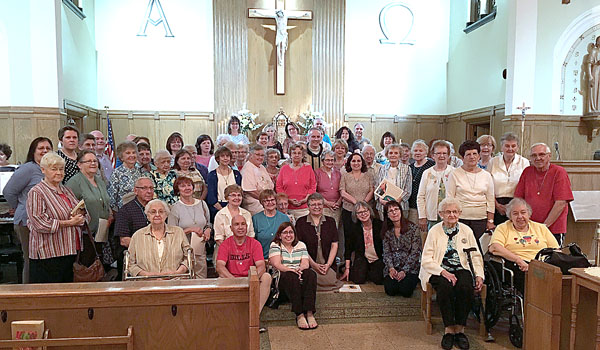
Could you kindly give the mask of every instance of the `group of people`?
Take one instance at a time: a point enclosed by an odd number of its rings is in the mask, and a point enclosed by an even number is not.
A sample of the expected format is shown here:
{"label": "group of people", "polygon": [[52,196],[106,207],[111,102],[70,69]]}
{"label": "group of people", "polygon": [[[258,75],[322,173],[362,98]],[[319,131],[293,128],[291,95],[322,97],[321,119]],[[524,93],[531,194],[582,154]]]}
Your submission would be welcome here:
{"label": "group of people", "polygon": [[[325,122],[319,118],[304,135],[293,121],[287,124],[285,142],[277,141],[275,126],[267,125],[252,144],[240,130],[240,120],[234,116],[228,122],[228,134],[219,135],[214,143],[210,135],[200,135],[194,144],[186,145],[180,133],[169,135],[165,148],[153,154],[147,137],[131,135],[115,149],[119,165],[114,169],[105,152],[106,140],[99,130],[83,135],[74,126],[65,126],[57,133],[62,146],[56,153],[51,140],[40,136],[31,143],[25,164],[21,165],[4,189],[4,195],[15,211],[15,227],[25,256],[24,283],[72,282],[72,265],[78,251],[83,261],[94,261],[94,244],[107,267],[116,260],[118,273],[151,276],[188,272],[186,251],[193,249],[195,277],[207,278],[207,248],[214,246],[213,262],[219,277],[246,277],[250,266],[257,268],[261,286],[261,309],[268,297],[273,273],[279,274],[280,295],[290,300],[300,329],[312,329],[318,326],[314,317],[316,290],[338,290],[345,281],[383,283],[386,294],[410,297],[418,284],[431,283],[437,292],[446,330],[441,346],[469,346],[463,330],[468,310],[463,307],[473,296],[473,277],[479,290],[484,282],[480,250],[473,251],[474,272],[469,269],[464,249],[479,246],[478,239],[487,230],[495,229],[489,252],[505,257],[522,276],[535,252],[542,248],[560,246],[566,229],[567,202],[573,199],[566,170],[550,163],[551,150],[543,143],[531,145],[529,160],[518,154],[519,140],[512,132],[502,136],[498,155],[494,137],[487,135],[461,143],[456,157],[453,144],[444,140],[401,142],[390,132],[383,133],[378,149],[363,135],[364,124],[340,128],[332,139],[325,133]],[[396,188],[396,199],[376,194],[383,183]],[[123,252],[127,249],[131,258],[128,271],[123,271]],[[86,210],[72,211],[82,199]],[[91,231],[93,242],[82,232]]]}

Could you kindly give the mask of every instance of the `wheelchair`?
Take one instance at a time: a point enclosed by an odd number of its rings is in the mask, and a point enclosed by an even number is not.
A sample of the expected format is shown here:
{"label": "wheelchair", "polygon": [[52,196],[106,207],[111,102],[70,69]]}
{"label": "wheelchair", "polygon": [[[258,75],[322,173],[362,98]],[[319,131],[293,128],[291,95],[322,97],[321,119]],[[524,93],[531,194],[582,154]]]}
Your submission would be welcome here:
{"label": "wheelchair", "polygon": [[123,281],[138,280],[147,280],[165,278],[174,278],[193,279],[195,278],[194,267],[194,254],[192,248],[188,248],[186,252],[186,256],[189,268],[188,267],[188,272],[181,274],[170,274],[150,276],[131,276],[129,272],[129,263],[130,255],[128,250],[125,250],[124,254],[123,275]]}
{"label": "wheelchair", "polygon": [[495,256],[488,252],[488,247],[491,240],[492,231],[486,231],[481,237],[479,241],[484,259],[484,265],[485,283],[487,287],[486,305],[485,312],[485,324],[488,331],[497,324],[501,317],[502,312],[506,310],[509,311],[509,340],[516,348],[521,348],[523,343],[524,307],[524,297],[516,288],[514,282],[514,272],[506,266],[506,260],[498,256]]}

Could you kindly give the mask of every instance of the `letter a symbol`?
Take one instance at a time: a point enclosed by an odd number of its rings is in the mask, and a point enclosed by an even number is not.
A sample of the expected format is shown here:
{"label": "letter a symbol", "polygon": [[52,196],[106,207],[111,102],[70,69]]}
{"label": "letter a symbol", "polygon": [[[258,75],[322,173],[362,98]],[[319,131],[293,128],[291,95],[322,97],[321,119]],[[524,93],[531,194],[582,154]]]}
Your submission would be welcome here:
{"label": "letter a symbol", "polygon": [[[165,37],[175,37],[172,33],[161,5],[160,0],[149,0],[149,1],[143,22],[137,35],[138,36],[146,36],[146,30],[148,23],[153,24],[151,25],[156,26],[162,23],[165,30]],[[154,5],[156,5],[156,8],[160,17],[156,20],[152,20],[151,16]]]}

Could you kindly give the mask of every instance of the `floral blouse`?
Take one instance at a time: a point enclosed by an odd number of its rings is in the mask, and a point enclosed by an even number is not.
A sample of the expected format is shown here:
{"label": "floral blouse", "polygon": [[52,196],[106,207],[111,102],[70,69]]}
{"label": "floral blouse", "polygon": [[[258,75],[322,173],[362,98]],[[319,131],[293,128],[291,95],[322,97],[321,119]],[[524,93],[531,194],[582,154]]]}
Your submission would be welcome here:
{"label": "floral blouse", "polygon": [[117,211],[124,205],[123,201],[123,197],[133,192],[135,183],[138,178],[142,176],[141,172],[138,168],[134,167],[130,169],[123,164],[114,170],[111,176],[107,190],[110,200],[110,205],[113,210]]}
{"label": "floral blouse", "polygon": [[420,259],[422,250],[421,245],[421,238],[417,226],[408,222],[408,230],[402,232],[398,238],[395,236],[393,228],[386,232],[383,238],[383,245],[384,277],[389,275],[389,269],[393,267],[397,272],[403,271],[407,274],[418,274],[420,269]]}
{"label": "floral blouse", "polygon": [[167,204],[172,205],[178,201],[178,196],[175,195],[173,186],[177,175],[174,170],[170,170],[166,175],[162,175],[159,171],[153,171],[151,174],[153,180],[155,184],[155,192],[156,198],[166,202]]}

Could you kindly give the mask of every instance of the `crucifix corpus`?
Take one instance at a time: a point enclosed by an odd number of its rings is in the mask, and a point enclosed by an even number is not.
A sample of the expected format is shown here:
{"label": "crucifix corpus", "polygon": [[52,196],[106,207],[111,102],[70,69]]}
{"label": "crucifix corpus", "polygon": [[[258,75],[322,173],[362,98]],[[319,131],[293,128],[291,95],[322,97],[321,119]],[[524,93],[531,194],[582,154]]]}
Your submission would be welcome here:
{"label": "crucifix corpus", "polygon": [[524,134],[525,123],[526,111],[532,108],[527,106],[526,105],[524,101],[522,105],[523,106],[515,107],[520,110],[521,110],[521,134],[520,143],[521,147],[520,152],[521,156],[523,154]]}
{"label": "crucifix corpus", "polygon": [[248,11],[248,18],[264,18],[275,19],[276,26],[266,25],[262,26],[276,31],[275,45],[277,54],[276,71],[276,95],[285,95],[285,53],[288,47],[288,29],[294,28],[294,26],[287,26],[288,19],[307,20],[312,20],[312,11],[290,10],[285,10],[285,0],[276,0],[276,5],[275,9],[258,9],[250,8]]}

